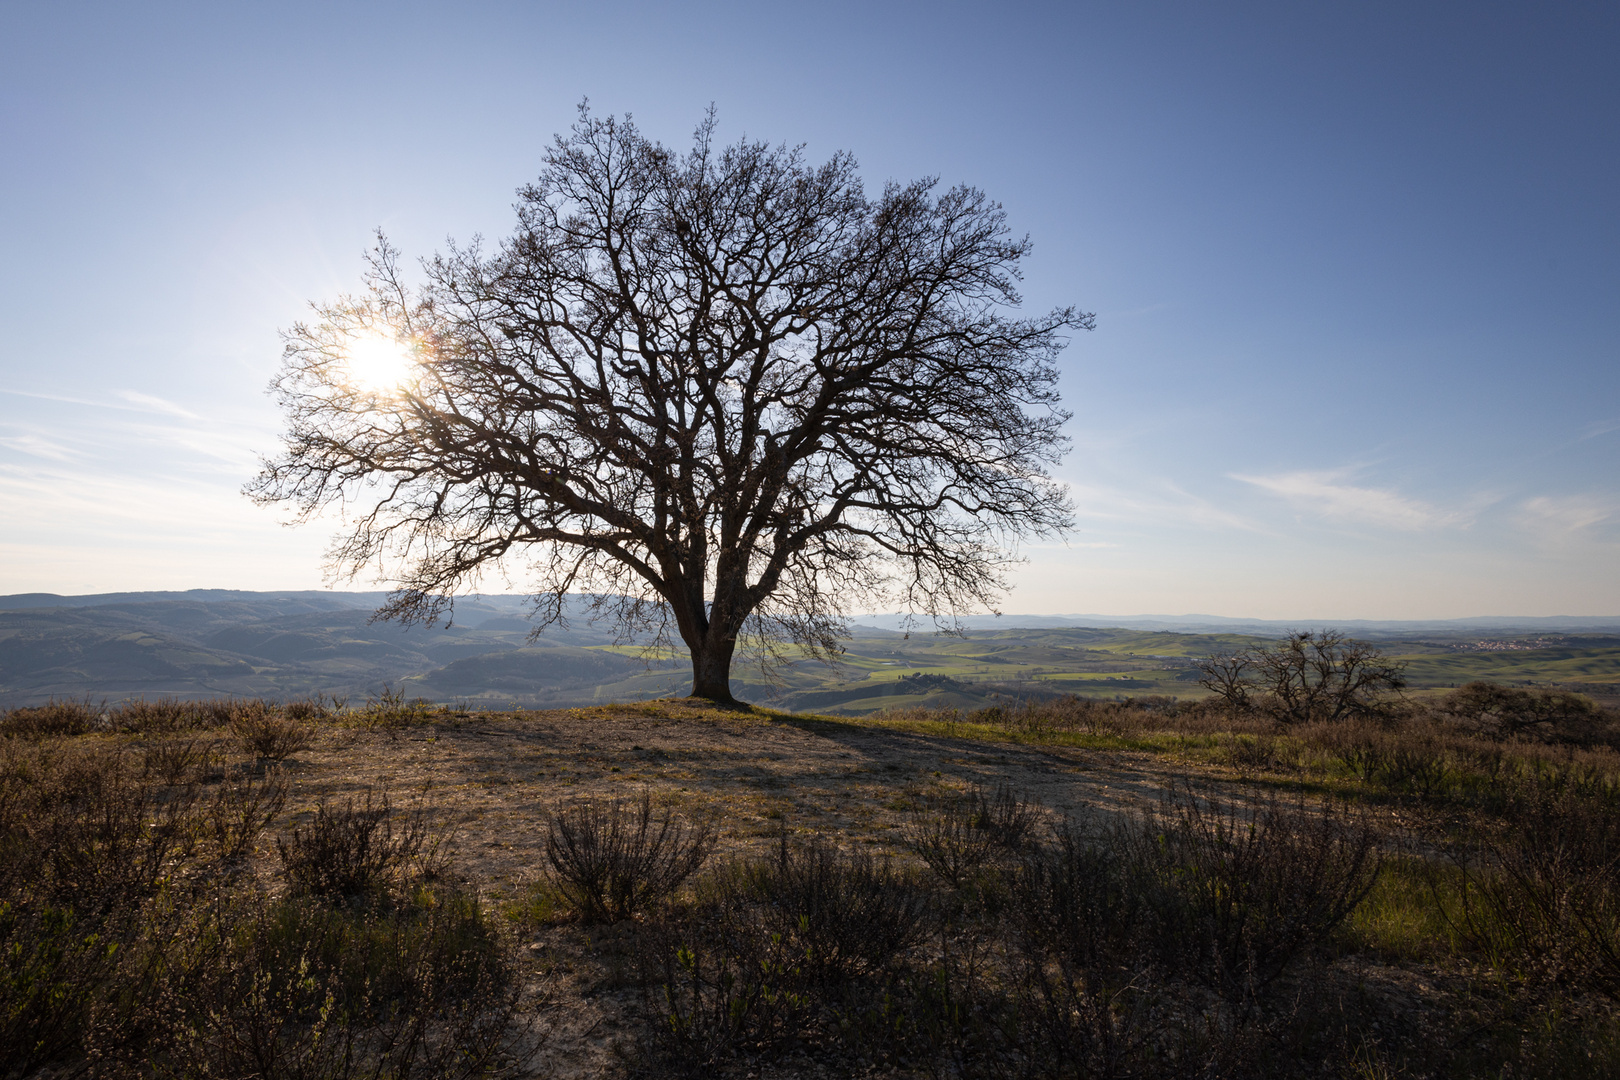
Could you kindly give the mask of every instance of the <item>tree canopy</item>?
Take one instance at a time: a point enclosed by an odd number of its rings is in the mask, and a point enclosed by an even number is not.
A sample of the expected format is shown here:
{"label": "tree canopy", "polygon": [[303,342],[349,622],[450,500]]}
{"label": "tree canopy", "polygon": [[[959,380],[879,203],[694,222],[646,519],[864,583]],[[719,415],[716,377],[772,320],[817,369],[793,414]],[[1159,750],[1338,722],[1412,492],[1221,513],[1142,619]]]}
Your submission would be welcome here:
{"label": "tree canopy", "polygon": [[1019,538],[1055,533],[1069,522],[1069,505],[1048,471],[1065,449],[1055,363],[1067,330],[1092,328],[1093,316],[1067,308],[1019,319],[1018,267],[1031,245],[1009,233],[1002,208],[977,190],[923,179],[867,195],[851,155],[810,165],[800,149],[749,142],[717,146],[712,112],[682,155],[644,137],[628,118],[596,118],[582,107],[579,122],[548,149],[539,178],[519,191],[516,231],[489,251],[478,242],[424,260],[413,280],[381,234],[362,293],[315,306],[316,318],[286,331],[283,366],[272,387],[289,423],[284,446],[248,488],[259,501],[290,503],[304,518],[341,503],[349,529],[333,548],[334,564],[351,574],[372,569],[397,588],[381,616],[434,621],[486,571],[527,562],[540,627],[561,618],[568,593],[592,593],[627,632],[681,640],[692,655],[694,695],[730,701],[729,671],[739,641],[793,642],[825,655],[858,603],[940,617],[994,603]]}

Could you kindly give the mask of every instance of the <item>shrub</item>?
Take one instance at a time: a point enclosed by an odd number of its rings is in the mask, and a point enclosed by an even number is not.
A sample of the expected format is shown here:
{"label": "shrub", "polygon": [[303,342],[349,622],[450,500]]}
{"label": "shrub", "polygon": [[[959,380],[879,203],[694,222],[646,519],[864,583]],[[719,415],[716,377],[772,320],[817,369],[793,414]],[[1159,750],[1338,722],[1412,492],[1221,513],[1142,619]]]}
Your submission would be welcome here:
{"label": "shrub", "polygon": [[1610,793],[1594,793],[1563,777],[1543,775],[1515,782],[1508,790],[1498,817],[1475,816],[1469,841],[1451,844],[1452,856],[1463,872],[1462,923],[1472,946],[1532,981],[1558,984],[1620,1000],[1620,802]]}
{"label": "shrub", "polygon": [[109,911],[153,894],[167,874],[169,859],[184,852],[191,841],[195,791],[185,788],[160,796],[133,774],[124,755],[111,747],[72,744],[55,748],[41,747],[25,757],[13,758],[0,790],[0,827],[0,899],[20,899],[67,906],[80,913]]}
{"label": "shrub", "polygon": [[1158,808],[1144,817],[1127,856],[1145,870],[1143,896],[1150,909],[1154,943],[1164,964],[1185,971],[1232,1003],[1249,1003],[1257,999],[1299,956],[1317,949],[1372,889],[1382,862],[1368,817],[1331,801],[1315,808],[1261,796],[1246,804],[1202,801],[1185,785],[1168,790]]}
{"label": "shrub", "polygon": [[227,865],[235,864],[251,852],[259,835],[283,810],[288,790],[288,779],[280,770],[271,770],[261,774],[241,774],[223,780],[206,807],[206,822],[219,858]]}
{"label": "shrub", "polygon": [[313,740],[314,730],[309,724],[286,716],[262,702],[245,702],[233,712],[229,725],[245,751],[262,760],[281,761],[309,747]]}
{"label": "shrub", "polygon": [[894,1040],[900,998],[913,983],[904,978],[900,962],[934,928],[930,898],[916,878],[868,855],[843,853],[821,840],[793,846],[784,834],[774,857],[730,864],[700,887],[695,902],[651,922],[637,938],[638,970],[656,1047],[667,1063],[694,1070],[714,1065],[741,1047],[767,1055],[794,1039],[833,1032],[845,1053],[862,1039]]}
{"label": "shrub", "polygon": [[142,700],[124,702],[110,717],[112,727],[119,731],[141,734],[171,734],[176,732],[205,726],[205,711],[195,702],[172,699]]}
{"label": "shrub", "polygon": [[195,780],[207,770],[212,760],[212,747],[199,739],[181,739],[171,738],[157,740],[146,744],[141,750],[145,777],[155,776],[159,782],[169,786],[178,786]]}
{"label": "shrub", "polygon": [[1003,781],[988,793],[978,785],[959,795],[927,800],[910,814],[902,833],[907,844],[941,880],[957,889],[974,876],[997,849],[1017,853],[1031,837],[1038,812],[1029,801]]}
{"label": "shrub", "polygon": [[88,699],[82,701],[53,699],[45,705],[12,709],[0,715],[0,735],[39,738],[81,735],[101,727],[105,707],[92,705]]}
{"label": "shrub", "polygon": [[559,809],[552,813],[546,843],[546,857],[553,882],[586,922],[618,921],[669,897],[708,859],[717,835],[708,823],[692,824],[681,820],[669,808],[655,814],[649,793],[635,802],[581,803]]}
{"label": "shrub", "polygon": [[1437,706],[1437,712],[1474,733],[1493,739],[1531,737],[1553,741],[1583,742],[1589,739],[1604,720],[1604,713],[1591,699],[1578,694],[1556,691],[1521,689],[1474,681],[1446,695]]}
{"label": "shrub", "polygon": [[518,1013],[519,993],[473,895],[442,891],[396,905],[332,908],[307,900],[288,900],[229,913],[216,932],[227,948],[223,961],[203,972],[182,1000],[184,1018],[172,1053],[158,1063],[166,1073],[223,1080],[242,1076],[434,1078],[513,1075],[534,1052]]}
{"label": "shrub", "polygon": [[717,880],[722,906],[734,906],[739,900],[756,902],[765,933],[782,936],[802,959],[806,978],[839,979],[875,974],[891,966],[897,958],[931,933],[931,899],[913,875],[869,854],[844,852],[818,837],[804,844],[790,844],[784,831],[774,858],[735,865]]}
{"label": "shrub", "polygon": [[373,892],[389,884],[400,882],[412,868],[421,876],[432,876],[441,869],[432,858],[436,847],[428,831],[425,808],[420,802],[413,810],[396,815],[386,792],[369,787],[358,806],[352,797],[337,807],[323,799],[317,806],[313,821],[306,827],[295,828],[290,839],[278,840],[278,850],[286,876],[295,893],[329,898],[354,897]]}
{"label": "shrub", "polygon": [[907,844],[939,879],[953,888],[959,888],[979,873],[996,847],[993,835],[977,825],[976,808],[968,798],[957,796],[930,800],[911,812],[902,828],[902,837]]}

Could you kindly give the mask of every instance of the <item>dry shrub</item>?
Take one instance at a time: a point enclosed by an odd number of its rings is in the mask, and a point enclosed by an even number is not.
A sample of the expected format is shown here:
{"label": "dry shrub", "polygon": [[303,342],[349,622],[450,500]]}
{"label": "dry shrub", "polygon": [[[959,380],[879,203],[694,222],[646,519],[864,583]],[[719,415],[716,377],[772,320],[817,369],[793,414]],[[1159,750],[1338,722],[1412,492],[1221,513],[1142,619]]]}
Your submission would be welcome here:
{"label": "dry shrub", "polygon": [[[228,777],[208,799],[193,785],[168,787],[135,756],[94,741],[0,741],[0,956],[0,1076],[69,1075],[216,1077],[454,1077],[510,1074],[535,1047],[518,1015],[518,991],[475,896],[387,873],[405,852],[421,867],[419,831],[361,805],[322,838],[347,826],[364,851],[388,853],[380,859],[347,852],[321,863],[307,834],[294,840],[293,878],[308,885],[267,903],[253,874],[229,872],[286,798],[286,779],[276,771]],[[413,885],[403,894],[378,891],[357,905],[342,888],[327,888],[342,904],[328,904],[319,890],[345,874],[297,872],[334,864],[353,878],[356,866],[384,866],[387,881]]]}
{"label": "dry shrub", "polygon": [[378,696],[368,699],[365,705],[353,715],[367,730],[381,730],[397,739],[399,732],[415,724],[426,722],[435,715],[437,708],[424,698],[406,699],[404,690],[393,691],[385,686]]}
{"label": "dry shrub", "polygon": [[988,792],[981,786],[974,786],[962,794],[930,799],[911,812],[901,832],[906,843],[941,880],[956,889],[975,876],[997,850],[1016,854],[1030,838],[1039,815],[1034,805],[1004,782]]}
{"label": "dry shrub", "polygon": [[282,811],[288,792],[288,779],[280,770],[269,770],[261,774],[243,773],[223,780],[206,807],[206,828],[213,841],[218,858],[227,866],[234,866],[252,852],[257,838]]}
{"label": "dry shrub", "polygon": [[1463,872],[1463,928],[1474,948],[1531,981],[1561,985],[1579,991],[1595,991],[1620,1001],[1620,800],[1614,791],[1582,784],[1579,777],[1544,775],[1511,783],[1497,814],[1473,818],[1469,841],[1452,843],[1451,854]]}
{"label": "dry shrub", "polygon": [[290,885],[296,894],[330,898],[355,897],[378,891],[412,876],[433,877],[442,869],[437,856],[438,844],[428,828],[425,798],[408,811],[395,813],[386,791],[368,787],[360,804],[352,798],[337,806],[323,800],[317,806],[313,821],[307,826],[294,829],[291,838],[278,840],[278,852]]}
{"label": "dry shrub", "polygon": [[225,961],[204,970],[185,995],[186,1023],[162,1067],[184,1076],[221,1079],[251,1076],[346,1078],[435,1078],[514,1075],[535,1051],[518,1013],[519,995],[494,935],[471,894],[442,891],[422,903],[332,908],[305,900],[253,905],[229,913],[214,933],[232,944]]}
{"label": "dry shrub", "polygon": [[313,741],[315,730],[310,724],[290,717],[261,702],[242,702],[234,709],[229,724],[231,732],[239,741],[245,751],[262,760],[281,761],[309,747]]}
{"label": "dry shrub", "polygon": [[699,888],[696,901],[650,922],[637,939],[637,960],[649,1030],[660,1063],[677,1071],[708,1069],[740,1050],[771,1054],[800,1038],[825,1038],[833,1031],[844,1052],[859,1052],[863,1032],[893,1041],[896,999],[885,990],[899,989],[904,957],[935,930],[934,904],[916,877],[868,855],[844,853],[822,840],[792,845],[784,832],[774,857],[731,863]]}
{"label": "dry shrub", "polygon": [[1448,694],[1434,707],[1437,714],[1470,732],[1490,739],[1523,738],[1580,744],[1592,742],[1599,731],[1611,725],[1613,718],[1588,697],[1563,691],[1522,689],[1474,681]]}
{"label": "dry shrub", "polygon": [[672,895],[707,859],[715,844],[716,832],[709,822],[692,823],[677,817],[669,807],[655,813],[649,793],[634,802],[583,803],[561,808],[552,813],[545,847],[551,880],[586,922],[619,921]]}
{"label": "dry shrub", "polygon": [[141,749],[144,777],[155,777],[160,783],[170,786],[177,786],[197,781],[207,771],[213,760],[212,745],[196,738],[188,739],[168,738],[147,743]]}
{"label": "dry shrub", "polygon": [[1318,949],[1373,888],[1381,863],[1376,834],[1366,814],[1329,801],[1317,807],[1261,795],[1246,803],[1202,800],[1184,784],[1167,791],[1159,807],[1144,817],[1130,859],[1148,873],[1143,893],[1152,910],[1155,945],[1165,963],[1187,971],[1230,1003],[1254,1002],[1298,958]]}
{"label": "dry shrub", "polygon": [[174,699],[140,700],[124,702],[110,716],[112,727],[119,731],[149,735],[168,734],[207,726],[204,709],[197,702]]}
{"label": "dry shrub", "polygon": [[123,752],[109,746],[70,743],[40,745],[10,756],[0,782],[0,897],[71,906],[75,911],[105,911],[154,893],[165,876],[170,860],[186,852],[194,833],[195,790],[185,789],[159,794],[141,781]]}
{"label": "dry shrub", "polygon": [[735,865],[710,884],[709,901],[719,900],[722,907],[750,904],[761,931],[787,941],[801,960],[805,977],[815,980],[835,980],[878,974],[929,934],[932,905],[926,890],[910,873],[870,854],[844,852],[820,838],[793,845],[783,832],[774,858]]}
{"label": "dry shrub", "polygon": [[0,735],[22,737],[35,739],[79,735],[104,728],[105,705],[94,705],[89,700],[53,699],[44,705],[11,709],[0,715]]}

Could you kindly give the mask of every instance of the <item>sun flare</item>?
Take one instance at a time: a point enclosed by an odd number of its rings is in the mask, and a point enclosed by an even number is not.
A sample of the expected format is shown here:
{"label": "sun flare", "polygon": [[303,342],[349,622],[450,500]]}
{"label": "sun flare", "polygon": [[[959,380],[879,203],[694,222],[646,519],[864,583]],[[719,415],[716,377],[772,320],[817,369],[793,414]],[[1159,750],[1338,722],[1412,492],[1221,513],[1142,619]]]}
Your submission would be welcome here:
{"label": "sun flare", "polygon": [[406,343],[380,333],[370,333],[353,340],[346,350],[346,363],[351,377],[360,388],[375,393],[389,393],[411,381],[417,365],[411,349]]}

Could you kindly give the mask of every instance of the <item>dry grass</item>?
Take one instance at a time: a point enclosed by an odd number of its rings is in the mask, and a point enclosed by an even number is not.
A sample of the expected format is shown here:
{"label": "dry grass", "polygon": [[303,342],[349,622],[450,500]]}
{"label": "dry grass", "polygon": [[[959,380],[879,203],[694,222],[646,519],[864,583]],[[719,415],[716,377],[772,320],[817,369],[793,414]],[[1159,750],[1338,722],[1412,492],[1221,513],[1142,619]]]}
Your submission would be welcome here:
{"label": "dry grass", "polygon": [[[1515,1076],[1598,1075],[1620,1059],[1620,1031],[1606,1021],[1617,891],[1607,827],[1620,768],[1589,714],[1580,741],[1528,732],[1498,739],[1436,711],[1411,710],[1394,721],[1289,728],[1176,702],[1055,703],[986,715],[910,712],[849,721],[665,702],[543,713],[467,713],[390,700],[349,709],[236,702],[70,705],[0,715],[0,933],[10,951],[1,1053],[17,1077],[103,1055],[133,1076],[157,1067],[194,1076],[243,1074],[228,1045],[268,1039],[278,1074],[343,1074],[318,1046],[405,1076],[447,1069],[442,1034],[456,1031],[489,1067],[527,1074],[898,1075],[1478,1075],[1512,1062]],[[699,834],[655,848],[690,870],[707,821],[716,856],[694,874],[642,873],[660,887],[603,887],[599,900],[554,876],[564,826],[612,840],[612,819],[629,845],[696,822]],[[275,766],[239,736],[268,719],[299,726],[308,742]],[[928,851],[963,848],[956,871],[930,879]],[[437,869],[428,874],[414,836],[438,836]],[[433,795],[402,814],[388,798],[431,786]],[[540,1058],[518,1068],[545,1030],[550,1038]],[[308,965],[300,983],[278,981],[290,965]]]}

